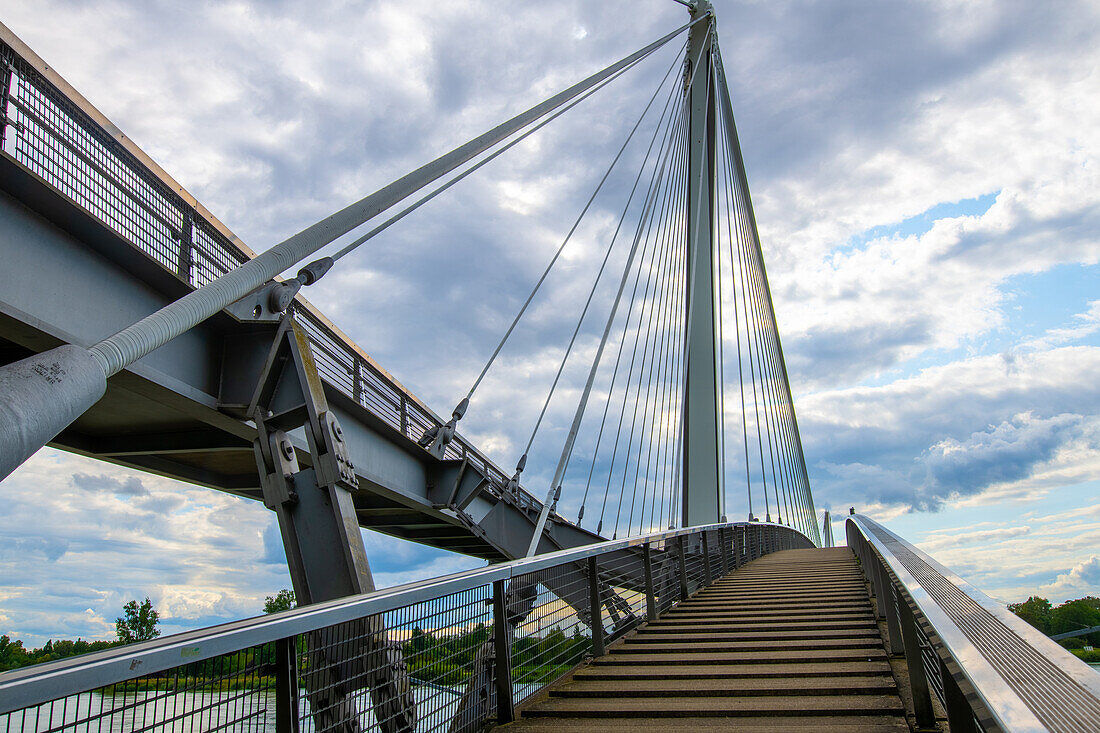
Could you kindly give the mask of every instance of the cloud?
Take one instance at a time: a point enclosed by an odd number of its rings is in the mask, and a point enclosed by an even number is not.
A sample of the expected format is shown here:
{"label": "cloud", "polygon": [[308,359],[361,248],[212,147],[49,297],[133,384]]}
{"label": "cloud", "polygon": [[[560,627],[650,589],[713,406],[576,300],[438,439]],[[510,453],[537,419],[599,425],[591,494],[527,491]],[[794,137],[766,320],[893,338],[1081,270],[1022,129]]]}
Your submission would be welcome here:
{"label": "cloud", "polygon": [[1052,591],[1063,592],[1095,593],[1095,589],[1100,585],[1100,555],[1091,555],[1088,559],[1072,567],[1067,573],[1059,574],[1055,582],[1046,587]]}
{"label": "cloud", "polygon": [[939,495],[965,495],[972,494],[993,484],[1014,481],[1029,475],[1036,464],[1048,461],[1059,447],[1080,433],[1082,417],[1078,415],[1060,415],[1047,419],[1036,419],[1030,414],[1024,414],[984,431],[972,433],[965,441],[948,438],[935,444],[926,452],[921,461],[928,472],[929,483]]}
{"label": "cloud", "polygon": [[105,475],[94,475],[83,473],[76,473],[71,476],[74,487],[88,491],[104,491],[126,496],[149,496],[149,492],[144,486],[141,479],[136,476],[128,476],[122,479],[110,477]]}

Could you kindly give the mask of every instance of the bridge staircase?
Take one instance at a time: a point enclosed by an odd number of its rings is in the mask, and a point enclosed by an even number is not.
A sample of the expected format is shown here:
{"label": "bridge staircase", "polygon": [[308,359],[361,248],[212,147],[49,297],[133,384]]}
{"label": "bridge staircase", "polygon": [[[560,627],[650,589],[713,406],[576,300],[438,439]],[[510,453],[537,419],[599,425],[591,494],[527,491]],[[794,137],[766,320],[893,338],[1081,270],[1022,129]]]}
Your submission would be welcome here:
{"label": "bridge staircase", "polygon": [[908,731],[905,713],[858,564],[849,548],[784,550],[762,557],[733,572],[658,617],[522,707],[520,720],[498,729],[512,733],[524,731],[615,731],[747,728],[772,731]]}

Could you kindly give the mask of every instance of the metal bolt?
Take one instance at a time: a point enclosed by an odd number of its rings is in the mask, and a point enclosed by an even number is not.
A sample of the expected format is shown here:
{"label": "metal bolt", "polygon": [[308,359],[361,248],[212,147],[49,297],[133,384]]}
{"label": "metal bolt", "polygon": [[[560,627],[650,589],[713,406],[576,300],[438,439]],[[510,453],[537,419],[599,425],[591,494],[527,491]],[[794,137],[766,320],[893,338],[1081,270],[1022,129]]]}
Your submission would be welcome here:
{"label": "metal bolt", "polygon": [[294,449],[292,444],[287,440],[281,441],[281,448],[285,459],[289,460],[294,457]]}
{"label": "metal bolt", "polygon": [[343,436],[342,429],[339,424],[334,422],[333,425],[333,433],[335,437],[338,441],[343,442]]}

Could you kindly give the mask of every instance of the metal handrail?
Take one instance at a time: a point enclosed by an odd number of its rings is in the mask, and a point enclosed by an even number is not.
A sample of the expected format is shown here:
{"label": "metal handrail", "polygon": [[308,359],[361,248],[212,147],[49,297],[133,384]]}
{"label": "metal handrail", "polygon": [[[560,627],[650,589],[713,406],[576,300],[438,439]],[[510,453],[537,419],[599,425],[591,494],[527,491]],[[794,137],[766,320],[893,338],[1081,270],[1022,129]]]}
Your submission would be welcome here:
{"label": "metal handrail", "polygon": [[[907,541],[866,516],[852,514],[846,523],[848,544],[858,555],[877,602],[879,617],[887,620],[887,641],[894,655],[904,651],[912,684],[918,724],[928,724],[932,709],[928,691],[933,688],[946,710],[952,731],[1064,731],[1070,733],[1100,730],[1100,675],[1033,627]],[[927,643],[940,661],[930,669],[919,648]]]}
{"label": "metal handrail", "polygon": [[[771,528],[805,538],[797,529],[763,522],[736,522],[670,530],[558,551],[331,601],[314,604],[266,616],[252,618],[6,672],[0,674],[0,715],[140,676],[207,659],[399,609],[414,604],[492,584],[571,563],[576,563],[630,548],[652,545],[691,535],[727,531],[738,527]],[[806,537],[807,547],[813,543]]]}

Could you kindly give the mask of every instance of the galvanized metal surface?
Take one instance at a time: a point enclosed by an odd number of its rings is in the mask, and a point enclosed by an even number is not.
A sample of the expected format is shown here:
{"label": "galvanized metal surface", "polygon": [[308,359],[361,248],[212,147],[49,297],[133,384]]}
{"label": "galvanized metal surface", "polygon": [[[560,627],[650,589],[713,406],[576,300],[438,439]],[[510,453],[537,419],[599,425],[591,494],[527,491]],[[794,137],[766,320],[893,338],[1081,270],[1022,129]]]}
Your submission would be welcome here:
{"label": "galvanized metal surface", "polygon": [[847,519],[878,552],[934,631],[950,658],[956,663],[999,726],[1005,731],[1053,731],[1067,733],[1100,732],[1100,676],[1071,654],[935,560],[878,523],[860,514]]}

